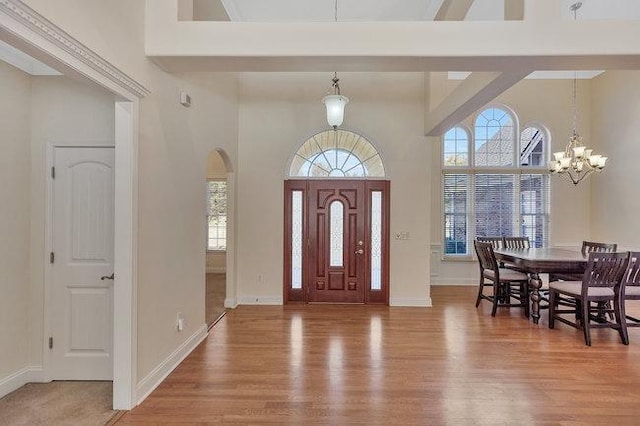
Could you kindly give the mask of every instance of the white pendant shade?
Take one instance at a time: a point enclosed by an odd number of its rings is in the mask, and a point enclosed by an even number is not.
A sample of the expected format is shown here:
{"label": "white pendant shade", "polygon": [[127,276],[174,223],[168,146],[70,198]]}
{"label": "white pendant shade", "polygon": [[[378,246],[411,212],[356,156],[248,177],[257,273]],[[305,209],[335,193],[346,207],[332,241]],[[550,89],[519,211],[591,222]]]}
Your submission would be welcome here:
{"label": "white pendant shade", "polygon": [[326,107],[327,119],[328,124],[333,127],[341,126],[344,118],[344,112],[345,108],[349,101],[348,97],[336,94],[325,96],[322,100]]}

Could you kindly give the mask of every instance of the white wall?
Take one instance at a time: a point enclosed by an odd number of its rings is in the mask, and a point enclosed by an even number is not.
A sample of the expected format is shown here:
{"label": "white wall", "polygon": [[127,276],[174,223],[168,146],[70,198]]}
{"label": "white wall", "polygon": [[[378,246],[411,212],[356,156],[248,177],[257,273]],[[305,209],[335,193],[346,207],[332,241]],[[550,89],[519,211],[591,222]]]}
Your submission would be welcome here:
{"label": "white wall", "polygon": [[640,144],[637,139],[640,134],[640,71],[608,71],[592,81],[593,87],[591,113],[593,130],[591,140],[588,144],[595,146],[602,154],[609,157],[606,168],[599,174],[591,177],[593,188],[593,194],[591,202],[592,220],[592,236],[595,240],[617,242],[620,249],[640,250],[640,222],[637,217],[640,210],[640,197],[638,197],[638,186],[640,182],[640,171],[637,160],[640,156]]}
{"label": "white wall", "polygon": [[[314,133],[328,128],[322,98],[330,88],[332,73],[244,73],[240,79],[240,106],[238,218],[238,284],[240,303],[281,303],[283,290],[283,185],[290,158],[304,141]],[[423,133],[423,106],[424,78],[422,73],[389,74],[340,73],[342,92],[352,100],[346,109],[343,127],[363,134],[373,142],[382,156],[391,185],[391,232],[410,231],[411,240],[390,242],[390,298],[392,304],[410,304],[425,305],[430,303],[428,281],[429,210],[427,204],[429,195],[428,152]]]}
{"label": "white wall", "polygon": [[[572,80],[523,80],[490,103],[509,106],[518,116],[521,130],[533,123],[544,124],[551,133],[551,152],[563,150],[571,133],[573,121],[573,111],[571,95]],[[560,176],[551,176],[550,245],[561,246],[579,246],[583,240],[591,237],[591,217],[590,213],[591,189],[592,180],[600,178],[597,175],[575,187]],[[433,284],[477,284],[477,261],[469,259],[461,261],[449,260],[442,260],[441,252],[442,246],[441,157],[441,141],[437,140],[432,147],[432,181],[431,216],[432,238],[431,242],[432,278]],[[586,144],[591,146],[591,102],[589,81],[579,81],[577,102],[578,108],[578,129]],[[454,84],[436,79],[432,82],[440,87],[432,89],[441,96],[442,87],[453,88]],[[470,117],[462,123],[472,130],[474,117]]]}
{"label": "white wall", "polygon": [[29,268],[30,160],[30,108],[31,80],[28,75],[5,63],[0,60],[0,127],[2,134],[0,141],[0,227],[1,242],[0,248],[0,348],[0,395],[22,384],[13,385],[7,377],[29,366],[28,347],[29,315],[29,285],[30,273]]}

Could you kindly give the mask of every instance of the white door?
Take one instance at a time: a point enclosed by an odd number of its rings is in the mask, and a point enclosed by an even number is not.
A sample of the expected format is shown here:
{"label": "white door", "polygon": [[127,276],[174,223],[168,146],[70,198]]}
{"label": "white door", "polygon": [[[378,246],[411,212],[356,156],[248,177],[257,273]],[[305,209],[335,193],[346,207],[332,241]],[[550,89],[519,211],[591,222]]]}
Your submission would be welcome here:
{"label": "white door", "polygon": [[51,379],[92,380],[111,380],[113,375],[112,346],[113,303],[114,199],[114,148],[91,148],[57,147],[54,153],[52,243],[52,286],[50,294],[50,314],[51,336],[49,342]]}

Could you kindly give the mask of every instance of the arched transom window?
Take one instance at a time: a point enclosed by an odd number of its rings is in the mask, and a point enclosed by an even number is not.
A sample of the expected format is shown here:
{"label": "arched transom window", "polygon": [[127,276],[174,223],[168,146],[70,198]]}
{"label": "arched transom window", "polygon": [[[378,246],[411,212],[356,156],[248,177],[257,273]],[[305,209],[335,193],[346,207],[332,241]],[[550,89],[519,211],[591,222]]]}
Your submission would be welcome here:
{"label": "arched transom window", "polygon": [[350,131],[338,129],[324,131],[313,136],[306,141],[296,153],[292,161],[289,173],[291,177],[355,178],[376,177],[385,177],[385,172],[381,157],[372,144],[363,136]]}

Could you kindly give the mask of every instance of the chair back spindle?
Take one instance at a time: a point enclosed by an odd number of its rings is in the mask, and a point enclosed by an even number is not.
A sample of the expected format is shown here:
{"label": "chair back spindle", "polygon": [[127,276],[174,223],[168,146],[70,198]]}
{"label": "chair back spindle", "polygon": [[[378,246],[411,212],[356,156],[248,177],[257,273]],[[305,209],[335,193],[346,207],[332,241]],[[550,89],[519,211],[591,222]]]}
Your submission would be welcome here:
{"label": "chair back spindle", "polygon": [[530,241],[528,237],[504,237],[503,241],[503,245],[505,249],[526,249],[530,248]]}

